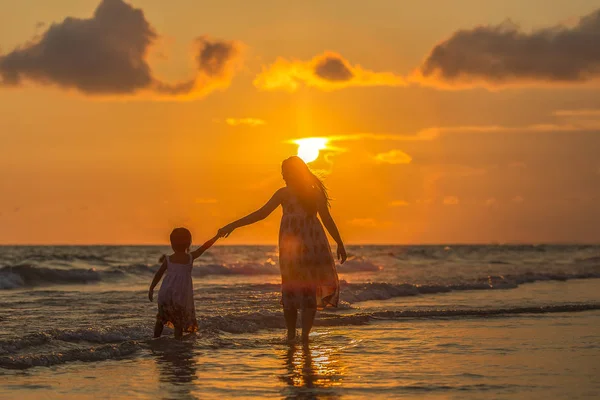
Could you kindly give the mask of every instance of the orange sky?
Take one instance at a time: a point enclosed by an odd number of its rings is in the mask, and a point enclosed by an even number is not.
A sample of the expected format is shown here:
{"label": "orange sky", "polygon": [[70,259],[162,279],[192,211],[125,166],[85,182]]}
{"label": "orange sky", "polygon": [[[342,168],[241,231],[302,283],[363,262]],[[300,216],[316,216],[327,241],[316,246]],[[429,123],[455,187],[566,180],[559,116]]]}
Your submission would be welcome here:
{"label": "orange sky", "polygon": [[[202,4],[188,0],[163,1],[79,0],[25,0],[0,7],[0,244],[165,243],[172,226],[186,225],[199,243],[223,225],[262,205],[282,183],[279,170],[281,160],[297,151],[294,138],[329,137],[328,147],[311,166],[323,173],[333,198],[332,213],[346,242],[357,243],[600,242],[600,85],[600,58],[585,45],[600,34],[600,15],[596,1],[474,1],[424,1],[407,8],[397,1],[339,1],[302,3],[227,1]],[[224,244],[276,243],[280,210],[266,221],[235,232]],[[102,3],[109,22],[123,17],[122,33],[93,12]],[[547,42],[543,50],[530,44]]]}

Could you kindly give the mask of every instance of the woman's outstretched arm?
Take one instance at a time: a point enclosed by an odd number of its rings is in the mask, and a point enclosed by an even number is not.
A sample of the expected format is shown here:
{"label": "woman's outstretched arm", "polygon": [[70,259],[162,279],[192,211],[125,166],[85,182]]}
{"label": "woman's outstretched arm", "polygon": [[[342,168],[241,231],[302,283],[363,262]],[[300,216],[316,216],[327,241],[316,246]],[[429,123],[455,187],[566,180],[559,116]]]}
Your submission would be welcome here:
{"label": "woman's outstretched arm", "polygon": [[241,227],[255,223],[268,217],[282,202],[284,188],[277,191],[266,204],[256,211],[242,218],[227,225],[219,230],[219,237],[227,237],[234,230]]}
{"label": "woman's outstretched arm", "polygon": [[318,212],[322,222],[325,227],[329,233],[335,241],[337,245],[337,255],[338,259],[342,264],[346,261],[347,257],[344,245],[340,235],[337,227],[330,213],[328,205],[324,198],[318,204]]}

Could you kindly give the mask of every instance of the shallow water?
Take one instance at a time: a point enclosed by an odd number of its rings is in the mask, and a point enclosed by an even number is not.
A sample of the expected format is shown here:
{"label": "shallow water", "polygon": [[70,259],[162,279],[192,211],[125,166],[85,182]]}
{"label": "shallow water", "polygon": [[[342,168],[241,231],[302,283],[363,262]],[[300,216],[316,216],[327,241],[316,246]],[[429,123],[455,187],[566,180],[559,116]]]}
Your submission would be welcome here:
{"label": "shallow water", "polygon": [[157,266],[154,261],[163,249],[150,247],[94,247],[0,248],[0,304],[0,398],[129,398],[210,398],[263,396],[289,398],[404,398],[409,397],[458,398],[597,398],[600,390],[600,275],[600,246],[427,246],[419,247],[375,246],[349,248],[355,259],[341,269],[343,307],[319,313],[309,348],[284,344],[275,247],[216,247],[195,266],[195,296],[200,332],[179,343],[169,337],[150,340],[156,304],[147,302],[146,289]]}

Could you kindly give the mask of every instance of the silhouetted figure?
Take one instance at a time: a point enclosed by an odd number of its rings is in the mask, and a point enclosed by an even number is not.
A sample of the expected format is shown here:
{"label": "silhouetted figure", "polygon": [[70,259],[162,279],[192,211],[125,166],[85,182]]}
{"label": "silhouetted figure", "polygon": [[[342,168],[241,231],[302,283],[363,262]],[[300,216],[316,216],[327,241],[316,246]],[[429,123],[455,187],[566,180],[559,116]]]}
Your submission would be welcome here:
{"label": "silhouetted figure", "polygon": [[287,187],[279,189],[262,208],[220,229],[218,234],[224,238],[237,228],[255,223],[267,217],[281,204],[283,210],[279,238],[279,261],[282,279],[282,301],[289,340],[295,340],[297,312],[301,309],[302,331],[302,340],[306,343],[314,321],[316,310],[329,306],[337,307],[339,298],[339,284],[336,268],[327,237],[317,214],[337,244],[337,255],[343,264],[346,259],[346,251],[335,223],[329,211],[329,198],[326,188],[322,182],[299,157],[294,156],[282,161],[282,175]]}
{"label": "silhouetted figure", "polygon": [[151,302],[153,301],[153,291],[165,272],[168,272],[159,290],[158,301],[158,313],[154,331],[154,338],[161,337],[164,325],[174,328],[175,339],[181,339],[183,332],[195,333],[198,328],[195,313],[195,306],[193,296],[193,284],[191,274],[194,260],[199,257],[218,240],[219,236],[216,236],[194,251],[189,253],[192,240],[191,232],[185,228],[175,228],[170,235],[171,246],[174,252],[171,256],[163,255],[160,260],[162,264],[156,273],[149,289],[148,297]]}

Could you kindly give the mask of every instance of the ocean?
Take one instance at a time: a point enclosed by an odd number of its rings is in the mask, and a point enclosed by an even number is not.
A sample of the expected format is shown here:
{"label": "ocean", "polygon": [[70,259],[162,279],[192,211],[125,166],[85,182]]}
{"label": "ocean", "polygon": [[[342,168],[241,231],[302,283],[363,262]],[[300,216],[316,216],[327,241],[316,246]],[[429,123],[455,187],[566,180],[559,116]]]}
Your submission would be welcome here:
{"label": "ocean", "polygon": [[157,304],[148,302],[147,291],[161,254],[170,249],[157,246],[0,246],[0,399],[74,398],[242,398],[263,397],[292,399],[429,398],[591,399],[600,397],[600,245],[378,246],[348,246],[349,260],[338,268],[342,286],[340,308],[318,312],[309,347],[286,343],[281,305],[276,246],[214,246],[194,263],[194,292],[199,332],[178,343],[167,328],[163,338],[151,339]]}

